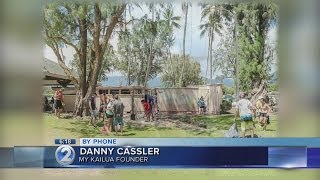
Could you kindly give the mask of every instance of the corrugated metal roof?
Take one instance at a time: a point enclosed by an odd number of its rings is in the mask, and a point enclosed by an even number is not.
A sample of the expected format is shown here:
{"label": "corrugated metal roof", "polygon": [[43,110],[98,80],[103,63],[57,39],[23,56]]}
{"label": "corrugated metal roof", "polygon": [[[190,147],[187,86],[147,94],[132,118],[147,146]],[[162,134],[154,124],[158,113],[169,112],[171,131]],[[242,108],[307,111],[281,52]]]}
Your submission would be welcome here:
{"label": "corrugated metal roof", "polygon": [[67,76],[64,71],[59,65],[59,64],[46,58],[44,58],[43,61],[43,71],[50,74],[54,74],[62,76]]}
{"label": "corrugated metal roof", "polygon": [[[70,79],[66,74],[64,71],[57,62],[55,62],[46,58],[44,58],[43,61],[43,71],[44,79],[47,76],[54,77],[60,79]],[[76,76],[76,73],[74,72],[73,71],[73,75]]]}

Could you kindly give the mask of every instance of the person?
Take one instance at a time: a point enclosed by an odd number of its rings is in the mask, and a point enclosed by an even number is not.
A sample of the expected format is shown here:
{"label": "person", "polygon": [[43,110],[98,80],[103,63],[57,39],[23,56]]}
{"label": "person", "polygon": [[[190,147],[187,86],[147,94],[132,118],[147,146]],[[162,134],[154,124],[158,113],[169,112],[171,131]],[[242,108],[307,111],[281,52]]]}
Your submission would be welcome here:
{"label": "person", "polygon": [[259,118],[259,122],[261,126],[263,129],[263,131],[266,131],[266,129],[268,122],[268,118],[271,111],[271,109],[268,103],[267,104],[267,100],[264,98],[262,101],[260,114]]}
{"label": "person", "polygon": [[255,104],[255,110],[254,108],[255,112],[254,114],[256,119],[256,116],[258,118],[258,122],[260,122],[261,109],[262,107],[263,96],[259,96],[259,97],[256,103]]}
{"label": "person", "polygon": [[148,122],[150,121],[151,111],[152,110],[151,107],[150,103],[148,101],[142,100],[141,101],[141,102],[143,105],[144,110],[145,114],[145,121]]}
{"label": "person", "polygon": [[150,110],[151,108],[150,113],[152,120],[154,120],[155,107],[155,103],[154,98],[153,96],[149,96],[149,102],[148,102],[150,106]]}
{"label": "person", "polygon": [[116,135],[118,135],[119,128],[117,127],[120,126],[121,135],[123,135],[123,125],[124,127],[123,116],[124,106],[122,102],[119,99],[118,95],[116,94],[114,97],[115,101],[113,103],[113,124],[115,127]]}
{"label": "person", "polygon": [[205,113],[205,110],[206,106],[205,101],[203,96],[201,96],[198,102],[199,108],[200,106],[200,115]]}
{"label": "person", "polygon": [[96,122],[98,114],[97,112],[96,101],[97,94],[95,93],[94,93],[89,100],[89,107],[91,115],[90,124],[94,126],[96,126]]}
{"label": "person", "polygon": [[102,118],[104,122],[105,118],[105,114],[104,111],[105,113],[106,104],[103,102],[101,102],[99,109],[99,119],[101,119]]}
{"label": "person", "polygon": [[104,122],[104,126],[102,130],[102,131],[104,134],[108,134],[112,131],[113,117],[113,101],[112,99],[108,99],[107,101],[105,113],[106,115],[106,120]]}
{"label": "person", "polygon": [[251,136],[253,139],[254,135],[253,118],[253,109],[252,104],[249,100],[245,98],[245,94],[241,92],[242,93],[239,93],[240,100],[237,102],[236,107],[236,117],[239,116],[240,116],[241,126],[241,137],[245,138],[246,132],[248,130],[252,131],[251,132]]}
{"label": "person", "polygon": [[55,109],[54,106],[54,97],[51,97],[50,103],[51,107],[51,113],[53,113]]}
{"label": "person", "polygon": [[63,107],[63,93],[64,89],[63,88],[59,88],[61,89],[56,90],[54,94],[54,102],[55,114],[58,118],[59,119],[60,119],[60,115],[62,111]]}
{"label": "person", "polygon": [[103,95],[104,97],[104,101],[103,101],[106,106],[109,101],[108,97],[104,91]]}
{"label": "person", "polygon": [[155,107],[155,111],[156,113],[154,114],[158,115],[159,114],[159,110],[158,101],[157,93],[156,91],[154,98]]}

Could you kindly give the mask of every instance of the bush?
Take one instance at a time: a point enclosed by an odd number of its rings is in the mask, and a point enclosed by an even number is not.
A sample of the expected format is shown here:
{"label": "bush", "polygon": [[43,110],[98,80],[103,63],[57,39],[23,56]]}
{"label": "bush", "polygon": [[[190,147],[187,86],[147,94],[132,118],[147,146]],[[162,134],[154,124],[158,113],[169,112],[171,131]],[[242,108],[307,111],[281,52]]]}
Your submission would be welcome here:
{"label": "bush", "polygon": [[226,113],[230,110],[231,110],[232,106],[232,103],[231,102],[227,100],[223,100],[220,106],[220,112],[221,114]]}

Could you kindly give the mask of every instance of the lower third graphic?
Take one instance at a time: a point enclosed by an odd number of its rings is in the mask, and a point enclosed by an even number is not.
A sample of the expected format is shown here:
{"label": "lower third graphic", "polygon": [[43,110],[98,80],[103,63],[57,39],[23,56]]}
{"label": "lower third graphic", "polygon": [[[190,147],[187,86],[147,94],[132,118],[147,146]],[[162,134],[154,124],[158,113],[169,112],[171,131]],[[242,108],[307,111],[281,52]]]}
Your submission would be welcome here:
{"label": "lower third graphic", "polygon": [[55,157],[57,162],[62,165],[69,165],[73,163],[75,158],[75,151],[71,146],[67,145],[61,145],[63,146],[59,146],[56,150],[55,153]]}

